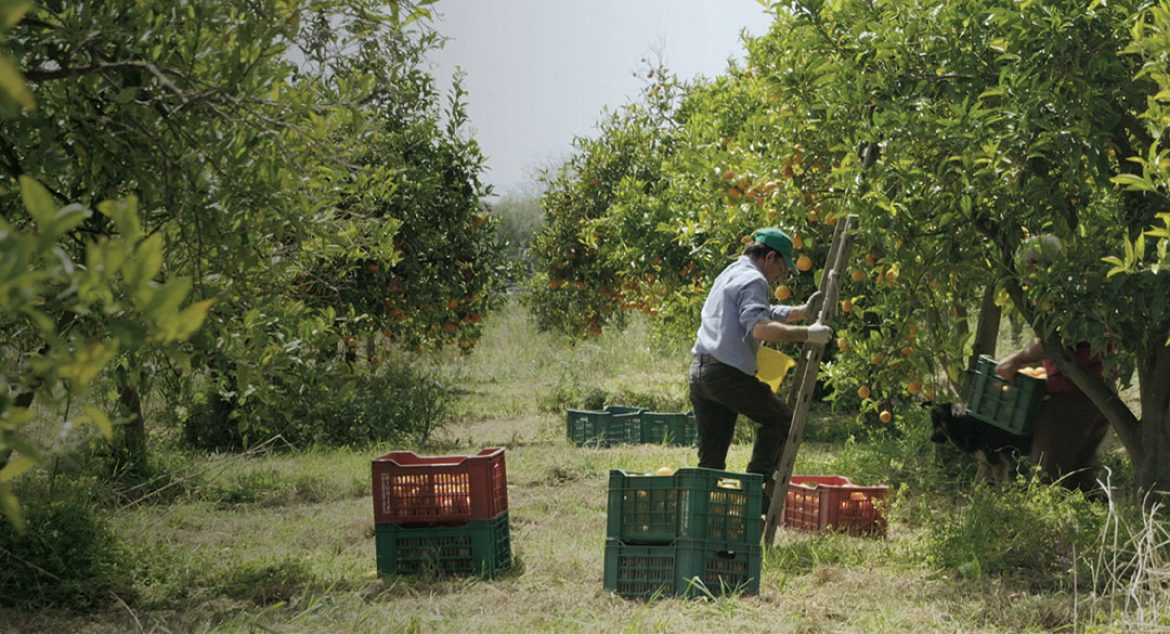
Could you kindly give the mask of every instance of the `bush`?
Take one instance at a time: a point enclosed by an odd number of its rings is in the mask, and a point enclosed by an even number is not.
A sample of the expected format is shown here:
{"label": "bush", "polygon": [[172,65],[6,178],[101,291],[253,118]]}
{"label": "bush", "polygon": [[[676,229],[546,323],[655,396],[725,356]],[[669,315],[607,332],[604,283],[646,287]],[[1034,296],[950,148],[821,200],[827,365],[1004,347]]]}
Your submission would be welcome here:
{"label": "bush", "polygon": [[964,577],[974,579],[986,574],[1016,578],[1038,588],[1060,588],[1070,581],[1074,566],[1083,565],[1083,556],[1093,550],[1102,533],[1107,515],[1106,506],[1088,500],[1081,494],[1058,487],[1037,484],[1025,485],[1018,482],[1000,489],[980,485],[973,490],[967,503],[951,512],[940,514],[930,526],[927,546],[930,560],[935,566],[956,571]]}
{"label": "bush", "polygon": [[115,593],[126,600],[132,586],[131,557],[124,544],[117,539],[95,506],[90,493],[96,483],[83,481],[67,482],[58,477],[49,487],[39,482],[20,492],[27,522],[27,532],[18,535],[8,522],[0,521],[0,605],[26,609],[49,607],[87,609],[109,601]]}
{"label": "bush", "polygon": [[212,398],[191,406],[182,421],[183,437],[189,447],[208,450],[236,450],[279,437],[288,445],[299,447],[321,444],[333,446],[366,444],[386,441],[424,443],[443,421],[453,398],[449,389],[429,372],[405,363],[385,363],[371,371],[332,365],[329,372],[318,372],[307,366],[296,389],[289,388],[286,405],[276,408],[243,404],[229,411]]}

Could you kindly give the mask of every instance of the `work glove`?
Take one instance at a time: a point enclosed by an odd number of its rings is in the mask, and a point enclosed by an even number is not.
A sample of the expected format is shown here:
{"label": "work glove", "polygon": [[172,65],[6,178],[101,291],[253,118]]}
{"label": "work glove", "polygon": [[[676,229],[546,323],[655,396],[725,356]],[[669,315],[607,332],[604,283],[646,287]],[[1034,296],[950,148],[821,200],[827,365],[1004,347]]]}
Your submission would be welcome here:
{"label": "work glove", "polygon": [[802,319],[806,319],[810,317],[813,306],[815,306],[823,294],[823,292],[819,290],[810,295],[806,302],[802,305],[794,307],[796,310],[801,311]]}
{"label": "work glove", "polygon": [[812,344],[823,345],[829,342],[832,337],[832,332],[831,328],[817,322],[807,327],[807,342]]}

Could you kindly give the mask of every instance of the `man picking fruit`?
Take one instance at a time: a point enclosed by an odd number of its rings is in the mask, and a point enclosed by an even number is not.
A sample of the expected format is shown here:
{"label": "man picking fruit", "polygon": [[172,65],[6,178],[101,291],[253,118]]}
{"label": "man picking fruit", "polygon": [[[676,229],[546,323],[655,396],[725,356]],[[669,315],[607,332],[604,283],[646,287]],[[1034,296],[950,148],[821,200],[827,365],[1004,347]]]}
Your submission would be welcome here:
{"label": "man picking fruit", "polygon": [[[771,285],[787,278],[794,266],[792,239],[778,228],[763,228],[754,232],[742,255],[716,278],[703,307],[689,374],[689,388],[698,434],[699,467],[725,470],[728,450],[733,437],[737,416],[742,414],[757,424],[755,443],[747,472],[763,474],[766,482],[776,469],[792,420],[793,412],[766,384],[757,379],[757,352],[761,341],[780,343],[805,342],[824,345],[832,338],[831,328],[818,322],[806,327],[789,324],[805,319],[819,294],[815,293],[805,304],[797,306],[770,305]],[[764,511],[770,502],[764,499]]]}

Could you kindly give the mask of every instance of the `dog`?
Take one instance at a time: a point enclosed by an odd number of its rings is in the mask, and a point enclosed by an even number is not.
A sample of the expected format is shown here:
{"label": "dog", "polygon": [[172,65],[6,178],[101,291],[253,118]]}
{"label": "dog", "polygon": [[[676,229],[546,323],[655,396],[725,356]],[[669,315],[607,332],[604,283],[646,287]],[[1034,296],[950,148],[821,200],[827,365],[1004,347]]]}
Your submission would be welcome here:
{"label": "dog", "polygon": [[999,484],[1008,482],[1017,458],[1029,455],[1031,451],[1031,438],[1015,435],[976,418],[960,403],[933,403],[929,405],[933,430],[929,440],[940,444],[949,442],[964,453],[973,457],[980,463],[975,480],[979,482],[988,479]]}

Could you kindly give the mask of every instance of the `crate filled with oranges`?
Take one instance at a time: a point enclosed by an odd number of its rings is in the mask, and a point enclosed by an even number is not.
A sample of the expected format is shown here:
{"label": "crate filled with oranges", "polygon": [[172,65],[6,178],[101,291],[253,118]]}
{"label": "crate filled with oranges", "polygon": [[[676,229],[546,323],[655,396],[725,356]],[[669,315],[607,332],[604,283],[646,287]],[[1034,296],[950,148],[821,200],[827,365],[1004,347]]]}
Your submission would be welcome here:
{"label": "crate filled with oranges", "polygon": [[372,460],[373,492],[377,566],[380,574],[475,574],[491,578],[508,567],[511,557],[508,515],[507,480],[503,448],[490,448],[471,456],[420,456],[408,451],[391,452]]}
{"label": "crate filled with oranges", "polygon": [[605,557],[604,586],[625,597],[647,597],[655,595],[691,595],[740,591],[750,594],[758,594],[761,559],[760,542],[763,476],[700,468],[663,469],[651,474],[638,474],[616,469],[610,472]]}
{"label": "crate filled with oranges", "polygon": [[887,523],[880,509],[888,493],[888,486],[861,486],[853,484],[847,477],[833,475],[827,476],[794,476],[790,478],[784,506],[784,525],[789,528],[802,531],[838,530],[852,534],[885,535]]}

